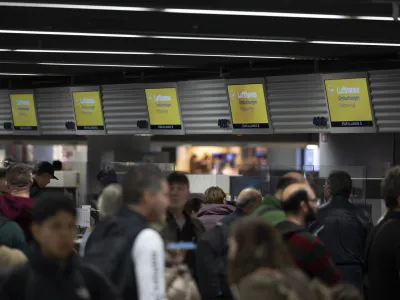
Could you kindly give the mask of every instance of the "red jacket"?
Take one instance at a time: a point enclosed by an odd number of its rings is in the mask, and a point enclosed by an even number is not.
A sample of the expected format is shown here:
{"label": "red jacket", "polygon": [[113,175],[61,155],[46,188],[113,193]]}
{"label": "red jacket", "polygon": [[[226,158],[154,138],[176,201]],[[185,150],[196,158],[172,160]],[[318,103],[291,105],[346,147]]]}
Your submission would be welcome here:
{"label": "red jacket", "polygon": [[5,217],[16,222],[20,226],[24,233],[28,243],[33,239],[31,231],[32,213],[33,199],[24,197],[17,197],[10,194],[0,195],[0,214]]}

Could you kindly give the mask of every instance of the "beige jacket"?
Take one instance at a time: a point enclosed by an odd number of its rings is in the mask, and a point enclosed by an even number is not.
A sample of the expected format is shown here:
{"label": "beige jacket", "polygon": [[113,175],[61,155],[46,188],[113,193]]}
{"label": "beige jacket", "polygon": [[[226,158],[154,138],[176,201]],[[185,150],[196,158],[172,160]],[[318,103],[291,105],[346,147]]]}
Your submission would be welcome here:
{"label": "beige jacket", "polygon": [[27,262],[27,258],[26,257],[22,251],[16,249],[12,249],[5,246],[0,246],[0,268],[9,267],[26,263]]}

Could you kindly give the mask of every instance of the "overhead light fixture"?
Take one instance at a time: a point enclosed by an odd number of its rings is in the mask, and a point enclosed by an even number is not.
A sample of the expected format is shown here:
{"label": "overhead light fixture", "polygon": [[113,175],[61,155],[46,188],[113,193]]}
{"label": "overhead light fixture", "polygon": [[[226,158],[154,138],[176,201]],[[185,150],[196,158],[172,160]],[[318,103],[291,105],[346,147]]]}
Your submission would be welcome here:
{"label": "overhead light fixture", "polygon": [[60,9],[83,10],[121,11],[124,12],[158,12],[178,14],[190,14],[213,15],[242,16],[265,17],[297,18],[328,19],[355,19],[381,21],[393,21],[394,19],[390,17],[374,16],[354,16],[338,14],[290,13],[292,12],[270,12],[254,11],[232,10],[222,10],[200,9],[167,8],[156,8],[142,7],[122,6],[100,5],[67,4],[51,3],[36,3],[14,2],[0,2],[0,6],[7,7],[45,8]]}
{"label": "overhead light fixture", "polygon": [[309,43],[314,44],[320,44],[339,45],[359,46],[371,46],[390,47],[400,47],[400,43],[385,43],[369,42],[365,42],[339,41],[309,41]]}
{"label": "overhead light fixture", "polygon": [[25,53],[48,53],[71,54],[93,54],[116,55],[149,55],[172,56],[177,56],[200,57],[212,57],[243,58],[266,59],[296,59],[293,57],[270,56],[250,55],[246,55],[224,54],[212,54],[190,53],[167,53],[153,52],[149,52],[111,51],[102,51],[80,50],[64,50],[42,49],[17,49],[13,50],[7,50],[10,51]]}
{"label": "overhead light fixture", "polygon": [[264,42],[287,43],[295,43],[298,41],[292,40],[269,39],[253,38],[213,37],[201,36],[176,36],[148,35],[126,34],[102,33],[75,32],[65,32],[63,31],[59,32],[55,31],[15,30],[6,30],[0,29],[0,33],[7,34],[18,34],[41,35],[70,36],[102,37],[119,38],[142,38],[165,39],[190,40],[202,40],[225,41],[230,41],[253,42]]}
{"label": "overhead light fixture", "polygon": [[100,54],[121,55],[155,55],[155,53],[147,52],[135,52],[115,51],[106,51],[76,50],[66,50],[36,49],[16,49],[15,52],[36,53],[50,53],[71,54]]}
{"label": "overhead light fixture", "polygon": [[0,76],[46,76],[46,74],[37,74],[21,73],[0,73]]}
{"label": "overhead light fixture", "polygon": [[129,65],[109,64],[95,64],[75,63],[65,63],[49,62],[45,62],[43,63],[38,63],[36,64],[43,65],[62,66],[79,66],[98,67],[107,67],[126,68],[163,68],[163,66],[159,66],[139,65]]}
{"label": "overhead light fixture", "polygon": [[0,49],[0,52],[4,52],[11,51],[11,49]]}
{"label": "overhead light fixture", "polygon": [[46,3],[36,3],[14,2],[0,2],[0,6],[7,7],[18,7],[41,8],[47,8],[64,9],[87,10],[98,10],[119,11],[142,12],[158,11],[160,9],[141,7],[136,7],[118,6],[90,5],[68,4]]}

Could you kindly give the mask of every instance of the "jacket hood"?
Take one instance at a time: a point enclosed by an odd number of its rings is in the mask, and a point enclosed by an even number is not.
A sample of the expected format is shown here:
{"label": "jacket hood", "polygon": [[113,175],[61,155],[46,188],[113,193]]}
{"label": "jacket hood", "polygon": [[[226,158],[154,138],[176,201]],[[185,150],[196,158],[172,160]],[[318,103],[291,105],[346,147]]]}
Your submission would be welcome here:
{"label": "jacket hood", "polygon": [[236,208],[230,205],[220,204],[205,204],[203,208],[200,211],[198,215],[198,217],[209,215],[228,215],[235,211],[237,209]]}
{"label": "jacket hood", "polygon": [[264,195],[263,205],[275,207],[277,208],[281,208],[281,204],[279,199],[278,199],[272,195],[266,195],[265,197]]}
{"label": "jacket hood", "polygon": [[24,197],[20,197],[14,196],[10,194],[0,195],[0,211],[3,216],[11,220],[21,219],[26,218],[31,219],[32,209],[33,203],[33,199]]}

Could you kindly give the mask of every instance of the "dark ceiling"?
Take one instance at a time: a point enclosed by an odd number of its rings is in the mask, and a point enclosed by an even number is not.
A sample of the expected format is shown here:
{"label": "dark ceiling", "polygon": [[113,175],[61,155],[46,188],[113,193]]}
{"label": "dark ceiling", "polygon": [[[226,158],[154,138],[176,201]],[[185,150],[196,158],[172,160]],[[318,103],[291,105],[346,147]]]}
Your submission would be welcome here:
{"label": "dark ceiling", "polygon": [[270,1],[251,0],[177,1],[60,1],[43,3],[38,1],[0,2],[0,88],[13,88],[76,84],[98,84],[132,82],[145,82],[226,77],[238,77],[380,69],[400,68],[399,52],[400,48],[400,24],[397,7],[388,2],[347,0],[337,1]]}

